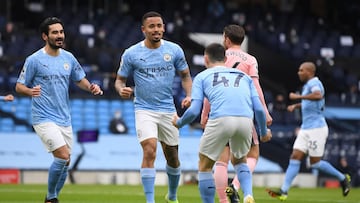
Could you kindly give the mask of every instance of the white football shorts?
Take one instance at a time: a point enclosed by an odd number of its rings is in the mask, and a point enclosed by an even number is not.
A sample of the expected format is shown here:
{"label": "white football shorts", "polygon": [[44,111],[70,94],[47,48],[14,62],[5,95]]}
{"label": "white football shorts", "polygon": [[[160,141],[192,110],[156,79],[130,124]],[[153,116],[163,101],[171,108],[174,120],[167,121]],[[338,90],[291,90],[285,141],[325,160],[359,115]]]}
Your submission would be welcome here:
{"label": "white football shorts", "polygon": [[323,127],[311,129],[300,129],[296,139],[294,143],[293,149],[296,149],[301,151],[307,154],[311,157],[322,157],[324,153],[326,141],[328,136],[328,126]]}
{"label": "white football shorts", "polygon": [[52,122],[47,122],[43,123],[37,124],[33,126],[35,131],[42,141],[45,147],[48,151],[48,152],[52,152],[61,147],[65,145],[67,145],[71,154],[71,152],[72,147],[73,143],[73,134],[72,127],[70,126],[60,126]]}
{"label": "white football shorts", "polygon": [[143,141],[150,138],[156,138],[161,141],[170,146],[175,146],[179,144],[179,130],[172,124],[172,120],[175,113],[171,113],[157,112],[145,110],[135,110],[135,116],[137,136],[139,143]]}
{"label": "white football shorts", "polygon": [[253,120],[246,117],[242,117],[228,116],[209,120],[207,123],[200,141],[200,147],[199,152],[204,155],[215,161],[218,159],[227,143],[229,141],[230,150],[235,157],[239,159],[247,155],[251,146],[252,138]]}

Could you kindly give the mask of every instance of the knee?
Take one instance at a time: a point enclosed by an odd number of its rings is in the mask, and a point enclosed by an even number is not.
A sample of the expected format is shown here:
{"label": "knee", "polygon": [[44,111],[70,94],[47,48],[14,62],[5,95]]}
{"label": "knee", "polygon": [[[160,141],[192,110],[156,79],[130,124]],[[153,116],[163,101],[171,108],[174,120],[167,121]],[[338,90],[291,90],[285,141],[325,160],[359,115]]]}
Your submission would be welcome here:
{"label": "knee", "polygon": [[167,157],[167,164],[172,167],[175,168],[179,167],[180,166],[180,162],[177,155],[171,155]]}
{"label": "knee", "polygon": [[156,156],[156,151],[148,149],[144,149],[143,155],[146,160],[155,160]]}
{"label": "knee", "polygon": [[249,153],[248,151],[247,157],[249,157],[253,158],[258,159],[259,155],[259,150],[258,146],[259,147],[258,145],[255,145],[251,147]]}

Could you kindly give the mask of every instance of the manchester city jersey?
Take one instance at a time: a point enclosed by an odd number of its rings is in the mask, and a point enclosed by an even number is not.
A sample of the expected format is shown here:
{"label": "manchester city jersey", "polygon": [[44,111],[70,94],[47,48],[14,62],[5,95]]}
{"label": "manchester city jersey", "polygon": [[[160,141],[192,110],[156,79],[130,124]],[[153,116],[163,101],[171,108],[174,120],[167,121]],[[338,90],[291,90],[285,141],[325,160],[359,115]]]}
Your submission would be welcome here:
{"label": "manchester city jersey", "polygon": [[60,54],[57,56],[51,56],[47,54],[43,48],[28,57],[26,60],[17,82],[21,83],[30,88],[39,85],[41,86],[41,96],[32,98],[32,120],[33,124],[37,124],[45,122],[54,122],[61,126],[70,126],[71,124],[69,98],[69,85],[70,81],[79,81],[85,77],[85,73],[76,59],[70,52],[60,49]]}
{"label": "manchester city jersey", "polygon": [[315,91],[320,91],[323,96],[323,98],[319,100],[312,100],[302,99],[301,103],[302,115],[302,123],[301,128],[306,129],[318,128],[323,127],[327,125],[323,114],[325,106],[325,101],[324,97],[325,91],[323,86],[320,80],[316,77],[315,77],[306,82],[306,83],[303,88],[302,93],[302,95],[307,95]]}
{"label": "manchester city jersey", "polygon": [[183,50],[176,44],[165,40],[161,40],[161,47],[154,49],[150,49],[145,46],[144,41],[142,41],[132,46],[125,51],[122,57],[118,73],[121,77],[128,77],[133,75],[135,84],[135,100],[134,102],[136,110],[142,109],[163,112],[175,112],[172,90],[173,83],[176,72],[184,70],[188,67]]}
{"label": "manchester city jersey", "polygon": [[211,109],[209,119],[213,119],[226,116],[241,116],[253,119],[254,112],[253,111],[252,97],[259,97],[255,87],[251,78],[243,72],[239,70],[219,66],[217,67],[213,67],[205,70],[200,73],[194,78],[192,90],[192,100],[199,100],[203,101],[204,97],[208,99],[211,105]]}

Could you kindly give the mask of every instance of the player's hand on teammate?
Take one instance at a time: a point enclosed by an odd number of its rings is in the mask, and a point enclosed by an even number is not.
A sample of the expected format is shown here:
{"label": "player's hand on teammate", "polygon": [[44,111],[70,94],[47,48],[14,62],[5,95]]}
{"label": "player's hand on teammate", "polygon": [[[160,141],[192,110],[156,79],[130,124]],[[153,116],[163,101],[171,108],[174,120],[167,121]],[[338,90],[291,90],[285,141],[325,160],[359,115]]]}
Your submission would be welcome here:
{"label": "player's hand on teammate", "polygon": [[266,142],[270,141],[272,137],[272,133],[270,129],[267,129],[267,134],[265,136],[261,136],[260,138],[261,142]]}
{"label": "player's hand on teammate", "polygon": [[103,91],[101,90],[100,86],[94,83],[93,82],[90,86],[90,90],[92,94],[97,95],[103,95]]}
{"label": "player's hand on teammate", "polygon": [[177,123],[178,118],[179,120],[179,115],[178,117],[177,113],[175,113],[172,120],[172,124],[177,128],[179,128],[176,123]]}
{"label": "player's hand on teammate", "polygon": [[130,87],[122,87],[119,92],[119,95],[123,98],[129,98],[131,97],[133,93],[133,89]]}
{"label": "player's hand on teammate", "polygon": [[181,106],[183,108],[188,108],[191,104],[191,97],[190,96],[186,96],[182,101]]}

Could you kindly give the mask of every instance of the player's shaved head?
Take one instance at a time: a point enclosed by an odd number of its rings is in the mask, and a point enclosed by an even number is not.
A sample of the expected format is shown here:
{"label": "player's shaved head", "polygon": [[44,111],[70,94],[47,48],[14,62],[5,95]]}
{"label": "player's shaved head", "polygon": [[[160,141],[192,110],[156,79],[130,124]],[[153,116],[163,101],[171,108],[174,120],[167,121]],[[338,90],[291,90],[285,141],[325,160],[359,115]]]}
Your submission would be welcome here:
{"label": "player's shaved head", "polygon": [[305,69],[311,73],[313,73],[315,76],[316,68],[316,67],[314,63],[312,62],[305,62],[300,66],[303,66]]}
{"label": "player's shaved head", "polygon": [[312,62],[305,62],[301,64],[298,71],[298,75],[300,80],[301,81],[305,82],[314,77],[316,72],[316,67],[314,63]]}

